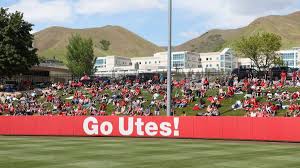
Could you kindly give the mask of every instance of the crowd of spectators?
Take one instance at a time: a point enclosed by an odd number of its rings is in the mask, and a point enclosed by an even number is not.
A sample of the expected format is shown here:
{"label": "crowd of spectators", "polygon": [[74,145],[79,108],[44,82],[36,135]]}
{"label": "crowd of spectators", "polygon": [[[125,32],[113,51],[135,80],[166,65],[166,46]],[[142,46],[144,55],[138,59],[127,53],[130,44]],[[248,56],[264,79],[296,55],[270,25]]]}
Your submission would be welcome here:
{"label": "crowd of spectators", "polygon": [[[166,82],[156,78],[142,82],[139,78],[132,80],[128,79],[120,80],[89,80],[70,81],[67,83],[54,83],[50,86],[43,89],[37,89],[16,93],[0,93],[0,115],[47,115],[76,116],[88,115],[97,116],[115,115],[140,116],[157,116],[164,115],[166,110]],[[286,110],[286,116],[291,117],[296,117],[300,116],[300,106],[298,102],[300,99],[300,88],[297,92],[297,87],[300,86],[300,76],[294,76],[288,82],[286,72],[282,72],[280,80],[276,81],[252,78],[246,78],[239,81],[238,78],[233,76],[224,82],[218,79],[211,81],[205,78],[199,81],[192,81],[185,79],[179,81],[173,80],[172,111],[173,115],[180,115],[185,116],[190,114],[189,110],[194,111],[197,116],[217,116],[221,115],[220,107],[229,106],[222,102],[226,99],[233,99],[237,101],[233,104],[229,105],[233,111],[240,110],[244,110],[247,117],[273,117],[281,110]],[[211,90],[217,91],[215,95],[206,95]],[[296,91],[290,91],[284,88],[292,88]]]}

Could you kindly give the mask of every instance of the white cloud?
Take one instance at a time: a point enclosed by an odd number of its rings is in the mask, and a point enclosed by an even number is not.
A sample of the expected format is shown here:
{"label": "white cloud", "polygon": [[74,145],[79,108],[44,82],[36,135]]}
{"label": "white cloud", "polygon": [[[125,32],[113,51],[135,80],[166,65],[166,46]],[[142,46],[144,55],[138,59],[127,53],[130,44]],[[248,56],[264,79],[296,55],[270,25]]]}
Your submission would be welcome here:
{"label": "white cloud", "polygon": [[[299,10],[300,4],[300,0],[173,0],[174,4],[174,13],[179,12],[181,19],[184,18],[187,20],[180,20],[180,24],[184,25],[189,23],[189,27],[184,31],[178,34],[179,37],[187,39],[196,37],[207,30],[217,28],[235,28],[245,26],[255,19],[262,16],[273,14],[287,14]],[[139,12],[146,11],[157,11],[162,10],[166,13],[167,4],[168,0],[17,0],[14,4],[8,7],[12,11],[20,11],[24,13],[25,19],[35,24],[45,23],[47,25],[55,24],[58,23],[63,24],[66,22],[73,22],[81,18],[81,16],[92,16],[94,20],[98,18],[94,15],[108,15],[128,13],[135,13],[139,18]],[[137,20],[128,20],[128,23],[137,24]],[[146,18],[145,22],[150,22]],[[182,25],[174,25],[179,27]]]}
{"label": "white cloud", "polygon": [[148,10],[151,9],[163,9],[165,6],[165,2],[167,1],[161,0],[79,0],[75,5],[75,9],[77,13],[84,15],[103,14],[107,15],[108,14],[115,14],[134,11]]}
{"label": "white cloud", "polygon": [[72,17],[72,9],[71,5],[68,0],[51,0],[47,1],[43,0],[21,0],[11,6],[7,7],[12,11],[20,11],[24,13],[24,15],[25,19],[31,22],[36,23],[53,23],[69,21]]}
{"label": "white cloud", "polygon": [[187,15],[189,15],[194,18],[201,17],[201,21],[205,21],[204,22],[205,27],[214,28],[234,28],[244,26],[246,25],[258,17],[273,14],[287,14],[294,11],[298,9],[299,11],[299,0],[183,0],[174,0],[174,5],[175,9],[180,10],[186,11]]}

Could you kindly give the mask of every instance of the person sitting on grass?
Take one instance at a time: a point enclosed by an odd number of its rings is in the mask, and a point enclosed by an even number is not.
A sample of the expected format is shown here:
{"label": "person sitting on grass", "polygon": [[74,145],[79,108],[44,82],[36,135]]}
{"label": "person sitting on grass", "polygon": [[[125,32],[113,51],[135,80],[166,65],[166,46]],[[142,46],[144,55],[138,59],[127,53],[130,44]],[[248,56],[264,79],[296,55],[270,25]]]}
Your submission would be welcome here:
{"label": "person sitting on grass", "polygon": [[229,85],[227,92],[226,97],[233,97],[234,93],[234,88],[230,86]]}
{"label": "person sitting on grass", "polygon": [[199,105],[197,104],[196,103],[192,109],[194,111],[199,111],[200,109]]}
{"label": "person sitting on grass", "polygon": [[188,102],[188,100],[186,99],[182,99],[180,104],[179,107],[179,108],[183,108],[187,106]]}
{"label": "person sitting on grass", "polygon": [[242,107],[242,102],[239,100],[238,99],[235,103],[235,104],[232,105],[232,109],[235,110],[242,109],[243,105]]}

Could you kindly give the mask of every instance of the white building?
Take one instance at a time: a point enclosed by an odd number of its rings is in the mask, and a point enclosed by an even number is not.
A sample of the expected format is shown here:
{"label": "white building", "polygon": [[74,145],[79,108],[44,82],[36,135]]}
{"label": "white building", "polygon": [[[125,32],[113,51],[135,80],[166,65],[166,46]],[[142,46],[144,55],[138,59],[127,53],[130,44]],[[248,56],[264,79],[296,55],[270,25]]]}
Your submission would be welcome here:
{"label": "white building", "polygon": [[[127,75],[132,75],[140,73],[148,73],[167,72],[167,52],[161,52],[155,54],[151,57],[145,57],[129,58],[116,56],[98,57],[96,60],[95,67],[96,71],[95,75],[104,76]],[[200,58],[198,53],[186,52],[172,52],[172,70],[175,71],[179,70],[186,73],[196,69],[200,70],[197,68],[201,66]]]}
{"label": "white building", "polygon": [[134,71],[134,67],[133,69],[132,66],[131,59],[129,58],[117,56],[109,56],[105,57],[99,57],[97,58],[95,63],[96,75],[107,76],[111,76],[115,75],[116,72],[119,73],[123,72],[121,73],[127,72],[131,70]]}
{"label": "white building", "polygon": [[[300,47],[296,47],[290,50],[282,50],[277,52],[279,56],[280,56],[284,63],[284,66],[287,66],[291,68],[299,68],[300,64]],[[238,58],[238,67],[242,67],[246,68],[255,67],[255,65],[253,61],[250,60],[252,59],[246,58]]]}
{"label": "white building", "polygon": [[287,66],[291,68],[299,68],[300,62],[300,47],[296,47],[290,50],[282,50],[278,52],[282,59],[286,67]]}
{"label": "white building", "polygon": [[[171,66],[172,64],[172,71],[187,73],[192,72],[231,72],[235,68],[241,67],[248,68],[254,67],[256,65],[248,58],[239,58],[235,57],[234,53],[231,48],[226,48],[220,52],[200,53],[196,53],[184,51],[180,52],[173,52],[172,55]],[[95,65],[96,71],[95,75],[102,76],[135,75],[139,73],[158,73],[167,71],[167,59],[168,57],[167,52],[160,52],[148,57],[144,57],[130,58],[118,56],[97,57]],[[300,48],[294,48],[290,50],[277,51],[286,65],[292,68],[297,68],[300,64]]]}
{"label": "white building", "polygon": [[219,71],[226,72],[230,72],[235,68],[237,68],[237,60],[233,52],[230,48],[226,48],[221,52],[216,52],[204,53],[200,53],[200,60],[202,64],[202,68],[204,72],[221,72]]}
{"label": "white building", "polygon": [[254,66],[254,65],[253,61],[249,58],[237,58],[238,66],[238,67],[247,68],[253,68]]}

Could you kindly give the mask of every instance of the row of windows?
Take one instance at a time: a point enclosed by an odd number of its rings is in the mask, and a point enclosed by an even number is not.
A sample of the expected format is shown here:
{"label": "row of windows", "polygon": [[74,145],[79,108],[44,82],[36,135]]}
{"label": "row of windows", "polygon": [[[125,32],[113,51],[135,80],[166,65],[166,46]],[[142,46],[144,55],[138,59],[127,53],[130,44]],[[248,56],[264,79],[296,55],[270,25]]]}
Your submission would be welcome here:
{"label": "row of windows", "polygon": [[[283,53],[285,54],[281,54],[282,59],[285,60],[290,59],[291,60],[295,59],[295,54],[293,53]],[[298,56],[298,55],[296,52],[296,60]]]}
{"label": "row of windows", "polygon": [[[220,66],[222,68],[224,68],[224,62],[223,65],[221,62],[221,66],[219,64],[216,64],[217,68],[218,67]],[[209,68],[213,67],[212,64],[208,64],[207,63],[206,68],[211,67]],[[232,66],[231,65],[227,65],[225,68],[232,68]]]}
{"label": "row of windows", "polygon": [[[211,69],[212,65],[213,64],[210,64],[208,65],[207,63],[206,68],[210,67]],[[217,64],[217,67],[219,67],[219,64]]]}
{"label": "row of windows", "polygon": [[[115,64],[120,65],[129,65],[125,62],[117,61],[117,63]],[[128,64],[131,65],[131,63]]]}
{"label": "row of windows", "polygon": [[[284,61],[284,64],[290,67],[294,67],[295,63],[295,61]],[[297,66],[297,61],[296,64]]]}
{"label": "row of windows", "polygon": [[[226,54],[224,55],[219,56],[221,57],[216,57],[216,60],[231,60],[232,59],[232,55],[230,54]],[[206,61],[211,61],[214,59],[210,57],[211,58],[205,58]],[[200,61],[202,61],[201,57],[199,60]]]}
{"label": "row of windows", "polygon": [[184,66],[184,61],[173,61],[173,64],[172,62],[173,67],[178,68],[183,68]]}
{"label": "row of windows", "polygon": [[106,65],[98,65],[100,66],[95,66],[96,70],[98,68],[106,68]]}
{"label": "row of windows", "polygon": [[173,56],[173,60],[185,60],[185,54],[174,54]]}
{"label": "row of windows", "polygon": [[[145,66],[147,64],[152,64],[152,62],[150,61],[147,62],[147,61],[144,62]],[[154,61],[154,64],[160,64],[162,62],[160,61]],[[139,62],[137,63],[141,65],[142,63],[143,62]]]}

